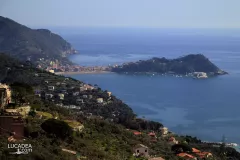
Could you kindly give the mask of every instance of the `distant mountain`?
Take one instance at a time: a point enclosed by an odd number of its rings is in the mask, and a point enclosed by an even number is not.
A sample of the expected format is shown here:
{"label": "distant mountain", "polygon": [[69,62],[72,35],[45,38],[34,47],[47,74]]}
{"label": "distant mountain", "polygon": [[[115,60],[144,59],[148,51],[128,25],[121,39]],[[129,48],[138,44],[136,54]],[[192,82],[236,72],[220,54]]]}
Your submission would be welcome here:
{"label": "distant mountain", "polygon": [[113,72],[121,73],[125,72],[132,73],[144,73],[151,72],[162,73],[167,73],[185,75],[186,73],[203,72],[207,73],[209,75],[217,75],[226,74],[226,72],[222,71],[207,58],[204,55],[200,54],[191,54],[189,55],[174,59],[158,58],[154,58],[147,60],[141,60],[137,62],[134,62],[126,63],[120,66],[114,67],[112,69]]}
{"label": "distant mountain", "polygon": [[61,63],[66,64],[72,64],[66,57],[67,55],[72,53],[76,53],[76,52],[69,43],[60,36],[46,29],[31,29],[12,20],[4,17],[0,17],[0,52],[4,52],[9,54],[14,57],[24,61],[28,59],[35,63],[39,62],[40,58],[46,62],[58,60],[60,64]]}

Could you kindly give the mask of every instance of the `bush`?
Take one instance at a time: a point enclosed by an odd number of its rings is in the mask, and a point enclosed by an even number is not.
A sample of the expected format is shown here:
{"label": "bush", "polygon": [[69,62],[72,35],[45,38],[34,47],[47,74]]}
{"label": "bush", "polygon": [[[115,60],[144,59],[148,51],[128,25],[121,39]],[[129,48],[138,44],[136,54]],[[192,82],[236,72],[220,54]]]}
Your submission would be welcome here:
{"label": "bush", "polygon": [[68,137],[72,136],[73,132],[72,129],[66,122],[54,119],[50,119],[46,120],[46,121],[42,123],[41,128],[46,132],[50,134],[54,134],[57,137],[62,139],[66,139]]}

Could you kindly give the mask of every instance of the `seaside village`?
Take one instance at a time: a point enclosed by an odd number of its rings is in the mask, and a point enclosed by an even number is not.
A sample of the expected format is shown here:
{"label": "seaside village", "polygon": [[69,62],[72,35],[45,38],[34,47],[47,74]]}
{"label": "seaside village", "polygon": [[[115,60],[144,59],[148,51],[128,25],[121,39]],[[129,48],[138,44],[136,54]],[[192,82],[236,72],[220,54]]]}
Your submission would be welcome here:
{"label": "seaside village", "polygon": [[[26,101],[21,103],[18,107],[12,107],[17,101],[12,97],[15,97],[13,91],[10,86],[4,84],[0,84],[0,105],[1,109],[0,122],[0,134],[3,135],[8,136],[8,141],[14,143],[25,140],[24,133],[25,120],[33,110],[36,114],[35,118],[40,119],[47,119],[52,118],[59,119],[59,116],[56,114],[54,115],[48,112],[38,111]],[[81,83],[77,86],[68,86],[68,88],[72,88],[73,93],[69,93],[65,86],[69,78],[62,77],[63,81],[61,81],[54,79],[49,79],[45,78],[45,87],[41,88],[34,88],[35,96],[41,99],[52,101],[57,104],[58,107],[63,107],[69,109],[69,110],[74,109],[75,112],[79,112],[77,110],[81,108],[81,105],[90,101],[94,101],[98,104],[103,106],[107,103],[111,103],[111,92],[107,92],[108,98],[98,97],[91,95],[91,91],[99,88],[96,86],[92,86],[87,84]],[[165,141],[168,147],[172,147],[172,151],[179,157],[186,159],[192,159],[194,160],[207,158],[213,155],[209,152],[203,152],[195,148],[192,148],[191,151],[185,152],[182,148],[182,144],[188,143],[185,141],[182,142],[182,138],[170,132],[166,127],[160,128],[158,133],[154,132],[149,132],[149,133],[127,129],[130,132],[135,136],[140,137],[144,135],[150,137],[151,143],[155,143],[160,140]],[[146,159],[153,160],[163,160],[163,158],[151,154],[151,148],[143,144],[139,144],[132,147],[132,152],[135,157],[142,157]],[[75,131],[81,132],[85,129],[82,123],[71,117],[63,120]],[[76,105],[65,105],[61,103],[64,99],[66,95],[71,95]],[[77,152],[73,151],[68,148],[62,148],[62,152],[67,152],[70,154],[77,154]],[[82,115],[88,118],[94,117],[91,113],[84,113],[84,111],[79,111]],[[40,74],[34,76],[41,76]]]}
{"label": "seaside village", "polygon": [[[106,66],[92,66],[86,67],[88,66],[72,65],[60,65],[58,61],[59,60],[54,60],[56,61],[50,61],[48,64],[42,65],[39,64],[37,67],[39,69],[44,69],[49,72],[51,73],[66,72],[96,72],[107,71],[109,70],[109,66],[105,67]],[[40,62],[45,60],[44,59],[44,58],[40,58]]]}

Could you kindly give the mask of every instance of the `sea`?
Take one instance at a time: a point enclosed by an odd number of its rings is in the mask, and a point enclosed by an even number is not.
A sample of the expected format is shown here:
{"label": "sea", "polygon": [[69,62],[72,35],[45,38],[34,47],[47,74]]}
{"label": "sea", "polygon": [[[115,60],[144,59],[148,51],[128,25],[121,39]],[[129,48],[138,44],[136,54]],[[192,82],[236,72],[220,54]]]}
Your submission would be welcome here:
{"label": "sea", "polygon": [[206,79],[195,79],[184,77],[145,75],[125,75],[113,73],[105,74],[89,74],[69,75],[72,77],[90,84],[98,84],[102,89],[110,91],[117,97],[129,105],[138,116],[160,122],[167,127],[173,132],[178,134],[195,136],[205,141],[221,142],[223,135],[226,137],[226,142],[236,143],[240,144],[240,30],[236,29],[186,29],[126,28],[101,28],[56,28],[52,30],[57,32],[65,39],[71,43],[73,47],[79,51],[79,55],[73,55],[68,58],[75,63],[85,66],[94,66],[120,64],[126,62],[148,59],[154,57],[176,58],[188,54],[203,54],[221,69],[229,72],[229,75]]}

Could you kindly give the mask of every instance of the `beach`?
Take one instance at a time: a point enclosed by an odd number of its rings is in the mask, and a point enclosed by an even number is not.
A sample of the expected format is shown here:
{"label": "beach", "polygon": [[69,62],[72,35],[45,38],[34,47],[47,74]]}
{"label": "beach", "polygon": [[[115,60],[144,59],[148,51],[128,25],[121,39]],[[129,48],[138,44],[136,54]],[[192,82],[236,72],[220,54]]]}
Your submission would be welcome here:
{"label": "beach", "polygon": [[107,74],[112,73],[114,72],[106,71],[81,71],[79,72],[55,72],[56,75],[71,75],[86,74],[104,74],[109,73]]}

